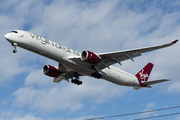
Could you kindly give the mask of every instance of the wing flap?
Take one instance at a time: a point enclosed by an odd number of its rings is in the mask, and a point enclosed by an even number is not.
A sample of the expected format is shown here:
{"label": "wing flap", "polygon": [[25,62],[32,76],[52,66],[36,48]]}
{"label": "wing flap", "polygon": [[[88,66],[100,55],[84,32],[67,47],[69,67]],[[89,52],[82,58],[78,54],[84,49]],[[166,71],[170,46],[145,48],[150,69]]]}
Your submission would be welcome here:
{"label": "wing flap", "polygon": [[53,82],[58,83],[62,81],[64,78],[65,80],[64,76],[59,76],[55,78],[54,78]]}

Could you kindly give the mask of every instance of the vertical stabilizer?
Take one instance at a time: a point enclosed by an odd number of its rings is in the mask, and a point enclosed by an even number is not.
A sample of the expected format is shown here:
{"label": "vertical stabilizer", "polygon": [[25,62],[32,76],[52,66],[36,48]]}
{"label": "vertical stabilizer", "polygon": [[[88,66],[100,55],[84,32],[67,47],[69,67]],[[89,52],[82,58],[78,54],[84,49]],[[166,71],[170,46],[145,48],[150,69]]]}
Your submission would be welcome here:
{"label": "vertical stabilizer", "polygon": [[147,81],[149,77],[151,72],[154,65],[152,63],[148,63],[144,68],[135,75],[137,78],[141,86],[145,87],[146,86],[142,83],[145,82]]}

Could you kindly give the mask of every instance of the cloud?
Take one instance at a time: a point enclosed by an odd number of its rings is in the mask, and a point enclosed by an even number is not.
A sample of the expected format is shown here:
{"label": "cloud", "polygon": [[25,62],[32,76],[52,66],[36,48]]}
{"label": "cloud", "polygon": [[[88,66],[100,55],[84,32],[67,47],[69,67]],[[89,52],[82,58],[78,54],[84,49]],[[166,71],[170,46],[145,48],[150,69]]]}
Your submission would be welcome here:
{"label": "cloud", "polygon": [[[14,1],[6,0],[8,1],[2,1],[0,11],[1,9],[0,20],[1,18],[0,27],[4,29],[1,29],[0,32],[1,40],[0,42],[2,46],[1,45],[0,51],[1,57],[5,59],[2,59],[1,61],[0,68],[3,68],[0,73],[0,81],[1,85],[6,82],[12,81],[13,78],[18,75],[29,71],[31,69],[28,65],[37,58],[37,55],[31,56],[30,52],[25,51],[19,48],[17,48],[18,52],[17,54],[12,54],[12,50],[14,49],[11,45],[10,43],[5,40],[4,35],[11,31],[11,30],[18,29],[22,29],[26,24],[26,22],[29,20],[32,22],[30,19],[27,20],[27,16],[31,16],[30,15],[28,12],[29,10],[34,8],[34,7],[37,2],[29,1],[31,2],[26,2],[18,0]],[[30,66],[33,67],[34,65]],[[30,56],[32,57],[27,57]]]}
{"label": "cloud", "polygon": [[[77,102],[74,98],[73,101],[75,102],[71,103],[70,100],[71,102],[71,96],[68,96],[71,94],[65,93],[67,92],[61,89],[63,88],[59,88],[55,87],[55,88],[48,89],[44,89],[26,88],[21,88],[14,92],[15,100],[13,104],[13,105],[20,106],[20,107],[27,106],[31,108],[32,109],[39,109],[40,111],[49,112],[59,110],[64,110],[69,109],[73,110],[77,109],[82,108],[82,104]],[[67,94],[69,95],[66,95]]]}
{"label": "cloud", "polygon": [[53,78],[51,78],[43,74],[42,69],[39,69],[31,71],[25,80],[25,85],[28,86],[38,86],[36,87],[48,86],[51,82],[52,84]]}
{"label": "cloud", "polygon": [[43,120],[43,119],[36,117],[33,115],[24,113],[24,112],[17,110],[15,111],[11,110],[7,110],[3,109],[5,110],[0,110],[1,111],[0,116],[0,120]]}
{"label": "cloud", "polygon": [[[105,82],[104,80],[100,80],[98,81],[89,78],[87,79],[88,78],[84,79],[84,84],[81,86],[77,86],[73,84],[66,84],[63,82],[59,83],[61,84],[51,83],[54,84],[49,87],[47,85],[42,88],[34,88],[33,85],[36,82],[38,84],[40,83],[36,80],[32,82],[33,84],[25,84],[33,87],[28,87],[20,88],[16,91],[13,94],[15,98],[13,104],[13,106],[18,106],[20,107],[27,106],[32,109],[37,109],[44,112],[50,112],[60,110],[65,110],[76,111],[84,107],[87,103],[82,102],[85,100],[86,101],[93,102],[97,104],[101,104],[104,103],[109,102],[109,100],[113,98],[116,99],[123,96],[128,90],[129,89],[119,87],[119,86],[111,84],[109,86],[109,82]],[[34,76],[31,78],[28,76],[27,80],[28,79],[32,79]],[[95,82],[96,81],[96,84],[94,84]]]}
{"label": "cloud", "polygon": [[147,106],[148,110],[150,108],[154,108],[155,107],[155,103],[149,103]]}
{"label": "cloud", "polygon": [[[25,18],[25,16],[31,16],[31,18],[26,22],[31,25],[30,31],[42,36],[46,36],[52,40],[67,46],[81,51],[87,49],[92,50],[95,52],[101,52],[117,50],[154,45],[157,43],[164,43],[164,41],[168,41],[167,38],[163,41],[159,38],[164,38],[168,36],[168,39],[175,35],[176,32],[170,32],[169,28],[174,29],[177,19],[173,19],[178,13],[170,13],[167,15],[162,15],[159,9],[154,10],[150,7],[148,8],[142,13],[138,11],[134,11],[129,8],[124,6],[118,2],[106,1],[94,2],[89,4],[85,2],[81,3],[78,1],[71,2],[61,1],[55,1],[45,7],[41,1],[38,6],[31,2],[26,3],[22,2],[19,8],[13,8],[15,13],[26,6],[28,11],[24,13],[26,14],[18,13],[21,18]],[[60,88],[51,84],[50,78],[43,76],[40,69],[31,69],[31,71],[25,80],[25,87],[20,88],[16,91],[13,94],[15,98],[13,105],[18,106],[28,106],[33,109],[38,109],[42,111],[68,110],[75,111],[83,107],[85,103],[81,102],[86,99],[97,104],[101,104],[109,101],[113,98],[118,98],[124,95],[128,90],[115,85],[115,87],[109,83],[102,84],[104,81],[97,83],[97,80],[87,79],[94,82],[89,82],[78,88],[75,86],[67,85],[63,83],[58,83],[66,86],[60,85]],[[124,62],[122,68],[135,74],[143,67],[145,66],[147,61],[151,60],[157,63],[161,63],[162,65],[160,70],[162,70],[164,64],[168,62],[168,59],[164,60],[166,56],[163,51],[146,55],[142,58],[137,58],[136,63]],[[16,58],[13,64],[18,63],[17,61],[27,58],[25,63],[30,62],[28,55],[24,55],[28,51],[21,53],[22,58]],[[22,71],[12,74],[12,76],[20,73],[25,70],[21,69]],[[132,69],[132,65],[140,69]],[[37,20],[38,22],[29,23],[32,21]],[[26,23],[22,22],[20,23],[26,26]],[[35,55],[34,62],[38,58]],[[18,65],[17,69],[23,66]],[[39,15],[34,15],[36,11]],[[171,54],[171,58],[176,56]],[[158,74],[162,72],[156,70]],[[160,76],[156,74],[157,79]],[[10,3],[14,5],[18,3]],[[19,70],[11,70],[15,72]],[[170,66],[174,63],[172,63],[167,66]],[[33,9],[29,10],[31,6]],[[36,9],[39,7],[43,9]],[[67,100],[66,104],[63,103]],[[162,56],[159,59],[158,56]],[[111,94],[109,90],[109,89],[111,89]],[[48,105],[45,103],[51,103]]]}
{"label": "cloud", "polygon": [[[115,46],[117,49],[117,41],[118,45],[123,42],[131,38],[136,38],[137,34],[134,30],[136,26],[136,23],[142,22],[141,18],[145,17],[144,16],[135,12],[124,9],[118,9],[118,13],[116,8],[118,4],[117,2],[108,1],[102,1],[98,3],[83,4],[77,2],[71,2],[67,4],[67,2],[61,1],[60,3],[56,1],[45,9],[46,13],[43,16],[41,25],[35,27],[31,30],[34,31],[45,32],[50,37],[56,41],[69,47],[73,47],[78,50],[81,51],[85,49],[94,49],[94,51],[104,51],[104,46],[108,46],[105,51],[112,51],[112,47],[109,46]],[[74,42],[76,44],[78,43],[81,48],[74,46]],[[131,20],[132,18],[136,18],[132,21]],[[124,11],[124,13],[120,11]],[[131,36],[128,35],[131,34]],[[84,5],[85,4],[85,8]]]}
{"label": "cloud", "polygon": [[[148,111],[156,108],[156,107],[155,103],[148,103],[146,107],[142,112],[144,111]],[[156,112],[146,112],[148,113],[143,113],[139,116],[142,116],[140,118],[148,117],[156,115]]]}
{"label": "cloud", "polygon": [[[16,1],[6,0],[0,4],[0,17],[1,21],[0,26],[1,27],[0,34],[2,37],[8,32],[14,29],[21,29],[29,31],[66,46],[79,51],[88,50],[98,53],[123,50],[167,43],[178,38],[180,32],[179,17],[179,11],[176,9],[170,9],[172,10],[162,8],[159,2],[157,3],[153,1],[147,4],[141,1],[137,2],[121,1],[114,1],[102,0],[89,2],[76,0],[75,1],[65,0],[57,1],[59,0],[47,1],[37,1],[33,0],[29,1],[14,0]],[[25,76],[25,84],[15,86],[8,83],[9,86],[13,88],[11,92],[13,97],[12,104],[12,108],[19,108],[24,110],[25,107],[36,112],[36,110],[42,112],[59,112],[66,111],[74,113],[78,111],[83,111],[85,107],[93,102],[94,106],[113,102],[129,93],[132,88],[127,88],[110,83],[103,80],[98,80],[93,78],[83,77],[80,79],[85,83],[81,86],[77,86],[73,84],[69,84],[65,81],[58,84],[52,82],[53,78],[47,77],[40,71],[44,64],[56,64],[56,63],[22,49],[18,48],[18,54],[12,54],[13,47],[3,38],[0,42],[2,46],[0,48],[1,53],[0,76],[0,83],[8,84],[4,81],[12,81],[20,78],[23,82],[22,76]],[[177,44],[169,48],[145,54],[138,58],[135,58],[135,62],[127,61],[122,62],[122,66],[116,66],[133,74],[135,74],[147,64],[147,62],[152,62],[155,64],[150,79],[151,80],[162,78],[170,78],[171,82],[168,84],[164,83],[155,85],[159,87],[154,87],[151,89],[159,89],[164,88],[168,93],[179,93],[178,82],[179,78],[178,73],[180,67],[179,64],[179,41]],[[42,119],[29,115],[25,115],[20,117],[16,116],[11,118],[28,119]],[[177,1],[173,2],[171,1],[166,8],[170,6],[176,8],[179,2]],[[147,106],[155,107],[155,103],[149,103]]]}
{"label": "cloud", "polygon": [[174,120],[180,120],[180,115],[177,115]]}
{"label": "cloud", "polygon": [[42,120],[44,119],[37,118],[33,116],[30,116],[26,115],[28,116],[14,118],[10,120]]}
{"label": "cloud", "polygon": [[94,118],[91,116],[87,116],[83,117],[81,117],[70,119],[66,119],[69,120],[84,120]]}
{"label": "cloud", "polygon": [[180,90],[179,85],[180,87],[180,82],[174,82],[170,84],[167,90],[168,93],[174,92],[179,93]]}
{"label": "cloud", "polygon": [[[13,12],[10,14],[1,16],[5,18],[4,22],[0,23],[10,24],[9,26],[16,28],[23,28],[20,26],[31,26],[29,29],[30,31],[40,35],[64,45],[80,51],[80,52],[87,49],[96,52],[103,52],[119,50],[138,47],[143,47],[149,45],[154,45],[158,43],[165,43],[163,42],[175,39],[178,37],[179,30],[176,24],[179,19],[177,18],[178,12],[174,12],[166,14],[161,14],[161,10],[155,6],[151,7],[147,7],[143,12],[137,11],[133,11],[132,8],[127,7],[131,2],[106,1],[92,2],[88,3],[84,2],[79,2],[78,0],[73,2],[61,1],[54,1],[50,4],[46,5],[40,1],[38,3],[34,1],[26,2],[19,1],[13,2],[7,1],[8,7],[3,9],[8,9],[12,6],[11,8]],[[26,57],[21,54],[22,58],[15,58],[15,62],[13,64],[17,64],[16,60],[18,61]],[[24,15],[22,13],[22,9],[26,7]],[[18,4],[20,4],[20,7],[14,7]],[[15,73],[9,76],[13,76],[19,73]],[[14,21],[18,21],[18,23],[14,24]],[[8,57],[3,55],[5,59]],[[27,54],[27,51],[23,52]],[[7,63],[3,64],[7,66]],[[12,17],[11,14],[14,14]]]}

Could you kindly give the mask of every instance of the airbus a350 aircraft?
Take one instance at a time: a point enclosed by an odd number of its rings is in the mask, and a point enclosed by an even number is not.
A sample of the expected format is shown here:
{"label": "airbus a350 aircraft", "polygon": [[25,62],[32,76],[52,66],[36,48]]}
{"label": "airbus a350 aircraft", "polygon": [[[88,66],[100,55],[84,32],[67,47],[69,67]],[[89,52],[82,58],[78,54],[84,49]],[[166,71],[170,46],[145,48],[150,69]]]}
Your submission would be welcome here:
{"label": "airbus a350 aircraft", "polygon": [[51,41],[42,37],[26,31],[19,30],[15,30],[5,35],[6,40],[8,40],[14,47],[13,53],[16,53],[17,51],[16,47],[18,46],[25,49],[41,55],[51,59],[57,61],[59,64],[58,68],[50,65],[45,65],[43,68],[43,73],[46,75],[54,78],[54,82],[58,83],[63,80],[67,80],[69,83],[69,79],[71,79],[71,82],[78,85],[82,84],[82,81],[78,80],[80,76],[88,76],[93,77],[99,79],[101,78],[116,84],[126,86],[130,86],[135,88],[133,89],[139,89],[145,87],[151,88],[151,85],[163,82],[168,81],[168,79],[164,79],[151,81],[148,81],[149,76],[153,67],[153,63],[148,63],[142,70],[138,72],[135,76],[120,69],[116,68],[111,65],[118,63],[121,65],[121,62],[129,59],[133,61],[135,57],[141,56],[141,54],[147,52],[163,48],[168,47],[175,44],[179,40],[176,40],[170,43],[157,46],[141,48],[128,50],[97,54],[86,50],[81,53],[64,46]]}

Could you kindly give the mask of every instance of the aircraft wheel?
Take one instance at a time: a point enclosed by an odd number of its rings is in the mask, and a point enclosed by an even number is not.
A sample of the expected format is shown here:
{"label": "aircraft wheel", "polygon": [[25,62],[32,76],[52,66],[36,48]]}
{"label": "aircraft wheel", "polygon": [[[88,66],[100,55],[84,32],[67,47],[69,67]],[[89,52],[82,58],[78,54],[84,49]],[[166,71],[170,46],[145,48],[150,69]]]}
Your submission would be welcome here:
{"label": "aircraft wheel", "polygon": [[75,78],[74,83],[77,84],[78,82],[77,78],[76,80]]}
{"label": "aircraft wheel", "polygon": [[13,53],[16,53],[17,51],[18,50],[13,50]]}
{"label": "aircraft wheel", "polygon": [[96,72],[94,73],[93,73],[90,75],[98,79],[102,78],[102,75]]}
{"label": "aircraft wheel", "polygon": [[74,83],[74,80],[72,78],[71,83]]}
{"label": "aircraft wheel", "polygon": [[82,83],[82,81],[79,81],[79,85],[83,84]]}

